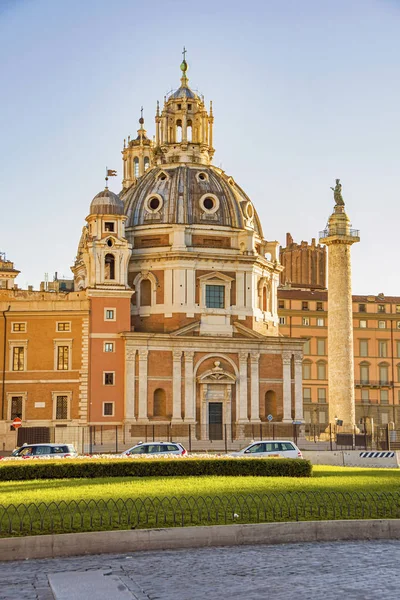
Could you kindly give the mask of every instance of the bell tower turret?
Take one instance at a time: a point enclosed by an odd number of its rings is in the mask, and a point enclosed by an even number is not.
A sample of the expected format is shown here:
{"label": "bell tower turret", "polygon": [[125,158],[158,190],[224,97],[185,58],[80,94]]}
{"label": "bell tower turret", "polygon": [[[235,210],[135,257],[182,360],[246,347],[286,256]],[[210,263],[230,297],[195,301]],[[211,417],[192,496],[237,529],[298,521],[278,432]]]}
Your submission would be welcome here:
{"label": "bell tower turret", "polygon": [[139,120],[140,127],[137,131],[137,137],[132,140],[128,136],[128,144],[124,139],[124,147],[122,152],[123,158],[123,179],[122,183],[124,190],[133,184],[152,166],[153,146],[153,142],[147,137],[147,133],[144,128],[143,107],[141,109],[141,116]]}

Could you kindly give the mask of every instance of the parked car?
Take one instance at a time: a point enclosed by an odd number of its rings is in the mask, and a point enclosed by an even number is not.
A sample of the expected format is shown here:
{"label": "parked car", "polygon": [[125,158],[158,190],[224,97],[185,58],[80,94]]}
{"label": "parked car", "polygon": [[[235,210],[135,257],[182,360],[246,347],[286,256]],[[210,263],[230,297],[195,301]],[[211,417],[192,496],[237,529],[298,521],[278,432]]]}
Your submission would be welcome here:
{"label": "parked car", "polygon": [[302,454],[298,447],[292,441],[284,440],[270,440],[266,441],[256,441],[239,451],[230,454],[230,456],[244,456],[257,458],[268,457],[300,458],[303,458]]}
{"label": "parked car", "polygon": [[14,450],[11,455],[13,457],[24,458],[55,457],[61,458],[68,457],[76,457],[78,454],[73,445],[67,444],[43,443],[38,444],[26,444]]}
{"label": "parked car", "polygon": [[127,450],[121,454],[131,456],[140,455],[175,455],[186,456],[187,452],[183,445],[179,443],[175,442],[148,442],[144,443],[140,443]]}

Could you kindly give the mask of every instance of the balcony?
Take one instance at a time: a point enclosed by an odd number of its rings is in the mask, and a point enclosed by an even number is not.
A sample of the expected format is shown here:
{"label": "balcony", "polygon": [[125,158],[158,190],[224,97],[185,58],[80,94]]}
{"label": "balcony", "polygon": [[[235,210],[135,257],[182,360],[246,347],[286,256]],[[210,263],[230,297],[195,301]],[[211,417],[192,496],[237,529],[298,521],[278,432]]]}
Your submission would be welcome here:
{"label": "balcony", "polygon": [[360,236],[360,232],[359,230],[343,228],[339,227],[331,227],[319,232],[319,238],[326,238],[332,236],[341,236],[359,238]]}
{"label": "balcony", "polygon": [[355,380],[354,383],[356,387],[367,387],[372,388],[389,387],[393,387],[394,383],[393,381],[385,380],[376,380],[378,381],[369,380],[363,379],[365,380]]}

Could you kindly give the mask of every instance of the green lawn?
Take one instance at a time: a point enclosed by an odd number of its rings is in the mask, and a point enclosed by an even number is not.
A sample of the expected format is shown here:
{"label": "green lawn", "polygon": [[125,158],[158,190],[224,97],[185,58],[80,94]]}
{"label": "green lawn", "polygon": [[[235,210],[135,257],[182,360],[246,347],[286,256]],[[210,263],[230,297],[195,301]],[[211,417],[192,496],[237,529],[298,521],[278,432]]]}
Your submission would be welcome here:
{"label": "green lawn", "polygon": [[[254,522],[335,518],[361,518],[400,517],[400,469],[368,469],[314,466],[312,478],[232,477],[181,477],[128,479],[122,478],[84,480],[80,479],[0,482],[0,536],[22,534],[109,529],[200,524]],[[22,504],[31,506],[28,510]]]}

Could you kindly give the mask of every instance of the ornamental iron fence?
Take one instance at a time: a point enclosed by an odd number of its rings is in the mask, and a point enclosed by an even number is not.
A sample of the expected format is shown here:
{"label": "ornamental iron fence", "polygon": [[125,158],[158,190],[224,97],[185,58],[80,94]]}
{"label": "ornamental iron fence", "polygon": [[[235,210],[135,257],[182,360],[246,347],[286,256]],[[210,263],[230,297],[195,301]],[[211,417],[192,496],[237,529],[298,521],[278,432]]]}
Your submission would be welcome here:
{"label": "ornamental iron fence", "polygon": [[107,530],[114,529],[165,527],[178,527],[202,525],[318,520],[357,519],[396,519],[400,517],[400,493],[349,492],[317,491],[309,492],[300,491],[296,492],[271,492],[263,494],[245,494],[214,496],[195,496],[163,498],[140,498],[79,501],[0,505],[0,533],[1,537],[41,534]]}

